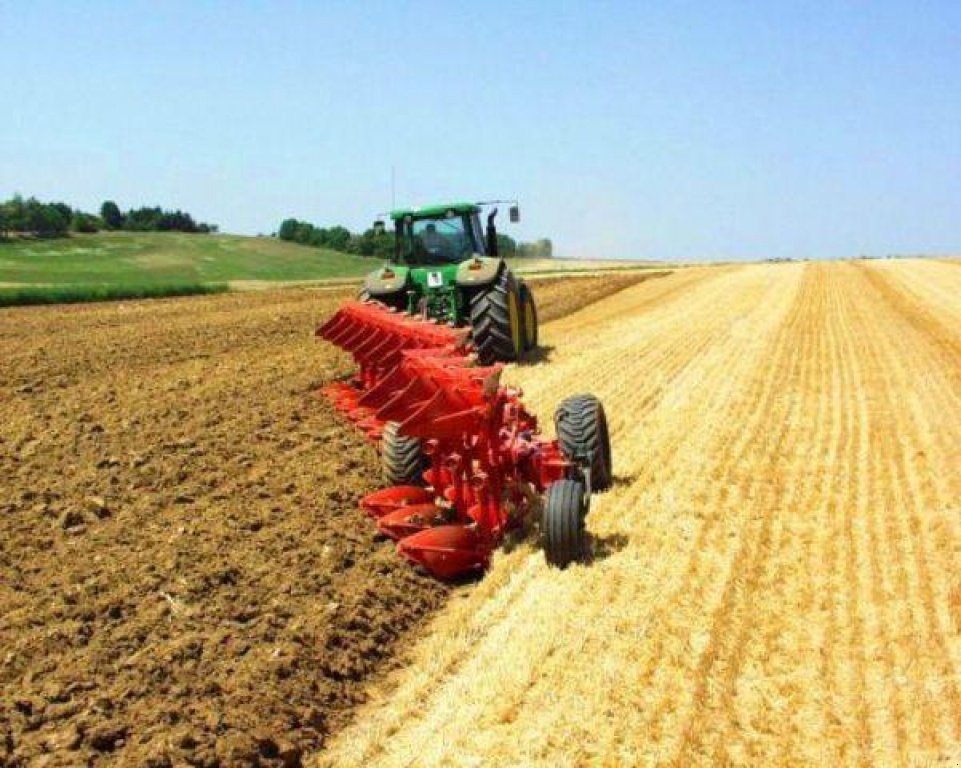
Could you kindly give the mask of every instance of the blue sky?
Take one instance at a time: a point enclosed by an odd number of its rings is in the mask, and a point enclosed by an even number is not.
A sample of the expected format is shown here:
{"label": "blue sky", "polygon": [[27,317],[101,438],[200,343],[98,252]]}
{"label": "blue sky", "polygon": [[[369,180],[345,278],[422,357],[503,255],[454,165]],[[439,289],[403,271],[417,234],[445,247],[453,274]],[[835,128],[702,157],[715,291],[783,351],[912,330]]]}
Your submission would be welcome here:
{"label": "blue sky", "polygon": [[508,232],[523,239],[551,236],[560,255],[628,258],[731,259],[961,251],[961,2],[589,2],[46,3],[0,1],[0,63],[5,74],[0,132],[0,196],[18,192],[95,209],[105,197],[127,206],[153,203],[183,208],[234,233],[270,232],[286,215],[361,229],[390,204],[390,168],[396,168],[397,203],[509,196],[521,199],[523,221]]}

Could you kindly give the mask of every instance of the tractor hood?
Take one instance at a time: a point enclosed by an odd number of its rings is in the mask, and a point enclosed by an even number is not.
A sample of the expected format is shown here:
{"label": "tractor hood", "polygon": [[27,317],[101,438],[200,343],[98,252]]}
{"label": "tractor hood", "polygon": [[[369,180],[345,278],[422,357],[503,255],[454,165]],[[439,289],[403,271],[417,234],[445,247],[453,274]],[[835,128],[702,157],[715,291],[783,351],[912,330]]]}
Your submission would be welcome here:
{"label": "tractor hood", "polygon": [[403,289],[407,283],[410,268],[395,264],[388,264],[366,275],[364,286],[371,296],[381,296],[395,293]]}
{"label": "tractor hood", "polygon": [[498,275],[503,261],[499,258],[493,258],[476,255],[458,265],[456,275],[456,285],[466,287],[478,285],[484,285],[493,281]]}

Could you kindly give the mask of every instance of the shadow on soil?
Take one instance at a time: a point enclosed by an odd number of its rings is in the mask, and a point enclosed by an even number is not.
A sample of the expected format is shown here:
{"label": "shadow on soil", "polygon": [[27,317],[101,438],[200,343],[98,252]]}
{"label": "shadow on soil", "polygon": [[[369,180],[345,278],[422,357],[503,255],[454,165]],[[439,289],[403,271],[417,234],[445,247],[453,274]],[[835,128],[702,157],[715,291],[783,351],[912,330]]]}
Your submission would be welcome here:
{"label": "shadow on soil", "polygon": [[[623,550],[630,543],[630,537],[622,533],[614,533],[602,536],[598,536],[587,532],[586,550],[583,563],[588,565],[607,558]],[[501,551],[508,553],[513,551],[526,544],[538,550],[543,549],[542,534],[539,523],[541,511],[538,509],[532,512],[529,524],[512,530],[507,533],[500,546]],[[467,577],[462,583],[468,583],[479,580],[483,577]]]}
{"label": "shadow on soil", "polygon": [[630,540],[629,536],[619,533],[616,533],[605,536],[589,535],[588,552],[589,552],[588,563],[594,562],[605,559],[623,550],[628,544]]}
{"label": "shadow on soil", "polygon": [[523,367],[533,366],[550,361],[555,349],[554,345],[541,345],[526,353],[524,358],[516,363],[518,366]]}

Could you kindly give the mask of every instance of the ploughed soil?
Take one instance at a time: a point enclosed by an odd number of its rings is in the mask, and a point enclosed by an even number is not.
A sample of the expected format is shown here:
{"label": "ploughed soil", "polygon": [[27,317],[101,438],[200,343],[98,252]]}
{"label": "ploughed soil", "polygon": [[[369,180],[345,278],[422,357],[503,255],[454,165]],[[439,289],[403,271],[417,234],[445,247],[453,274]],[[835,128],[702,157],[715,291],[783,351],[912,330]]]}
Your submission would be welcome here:
{"label": "ploughed soil", "polygon": [[567,277],[536,278],[524,277],[530,283],[538,310],[538,319],[542,324],[577,311],[612,294],[649,279],[659,278],[671,274],[668,270],[611,273],[602,276],[577,278]]}
{"label": "ploughed soil", "polygon": [[[441,605],[451,590],[403,562],[357,508],[358,497],[379,487],[376,449],[342,420],[314,390],[351,369],[348,356],[314,339],[311,332],[354,289],[336,288],[0,311],[0,712],[0,765],[299,765],[301,753],[322,747],[327,736],[344,723],[372,681],[396,664],[428,614]],[[533,282],[543,322],[650,276],[620,273],[598,277],[549,279]]]}

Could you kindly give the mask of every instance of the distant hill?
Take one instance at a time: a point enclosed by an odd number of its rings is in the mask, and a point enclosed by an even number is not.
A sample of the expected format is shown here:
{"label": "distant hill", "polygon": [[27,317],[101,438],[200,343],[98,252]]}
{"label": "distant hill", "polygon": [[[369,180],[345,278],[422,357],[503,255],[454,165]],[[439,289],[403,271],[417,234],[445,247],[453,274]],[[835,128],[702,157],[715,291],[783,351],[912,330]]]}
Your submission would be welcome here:
{"label": "distant hill", "polygon": [[220,283],[236,281],[296,281],[343,277],[358,277],[377,266],[377,260],[282,242],[273,238],[148,232],[102,232],[52,240],[15,240],[0,243],[0,284],[91,285],[121,286],[146,283],[177,284]]}

